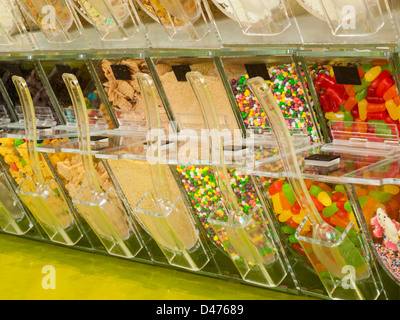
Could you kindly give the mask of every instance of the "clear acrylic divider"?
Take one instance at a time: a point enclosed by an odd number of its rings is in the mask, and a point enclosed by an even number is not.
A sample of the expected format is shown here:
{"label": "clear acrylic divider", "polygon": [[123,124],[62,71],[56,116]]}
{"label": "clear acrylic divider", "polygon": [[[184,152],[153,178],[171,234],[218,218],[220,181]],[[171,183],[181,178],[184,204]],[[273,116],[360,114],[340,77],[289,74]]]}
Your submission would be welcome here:
{"label": "clear acrylic divider", "polygon": [[[240,208],[230,182],[228,171],[225,162],[225,155],[223,147],[222,139],[218,139],[217,146],[211,147],[211,158],[215,172],[215,178],[223,199],[221,203],[213,214],[209,216],[208,221],[216,233],[224,240],[222,244],[229,254],[232,261],[236,266],[242,277],[246,281],[269,287],[276,287],[286,278],[287,272],[282,261],[274,242],[271,239],[271,234],[262,214],[259,207],[249,215],[246,215]],[[201,73],[197,72],[190,72],[185,75],[195,94],[201,109],[202,116],[207,129],[220,131],[220,122],[218,117],[207,85]]]}
{"label": "clear acrylic divider", "polygon": [[321,150],[325,151],[349,153],[363,155],[370,155],[389,156],[399,151],[400,143],[398,128],[396,124],[387,123],[383,120],[371,120],[367,122],[343,121],[329,121],[328,123],[332,138],[332,142],[323,146]]}
{"label": "clear acrylic divider", "polygon": [[152,148],[154,152],[154,158],[147,159],[150,163],[150,170],[153,183],[153,190],[146,192],[134,209],[136,217],[157,243],[171,265],[179,266],[179,267],[192,270],[200,270],[208,263],[210,259],[199,235],[199,231],[190,213],[181,196],[175,199],[170,199],[169,192],[166,187],[166,178],[165,167],[162,163],[163,152],[161,135],[162,127],[156,95],[154,82],[148,74],[138,73],[136,76],[141,92],[145,102],[146,110],[147,127],[149,131],[147,148]]}
{"label": "clear acrylic divider", "polygon": [[134,7],[130,0],[70,0],[71,3],[76,9],[88,22],[94,26],[103,41],[118,40],[128,40],[138,32],[139,28],[137,18]]}
{"label": "clear acrylic divider", "polygon": [[[0,172],[0,229],[4,232],[12,234],[21,235],[25,234],[33,227],[33,223],[32,223],[15,191],[15,190],[8,180],[4,172]],[[1,169],[5,170],[4,168]]]}
{"label": "clear acrylic divider", "polygon": [[13,76],[13,81],[17,89],[22,105],[24,114],[28,158],[32,169],[32,176],[27,176],[25,180],[18,186],[17,193],[32,213],[52,241],[68,245],[75,245],[83,236],[81,231],[75,220],[62,191],[57,183],[54,179],[49,182],[45,180],[40,163],[39,154],[36,149],[37,145],[36,118],[32,100],[29,90],[25,81],[22,77]]}
{"label": "clear acrylic divider", "polygon": [[79,147],[83,165],[87,180],[87,184],[82,186],[73,197],[72,201],[103,244],[109,254],[127,258],[131,258],[137,255],[143,247],[141,242],[117,194],[116,190],[112,187],[108,190],[104,192],[101,187],[100,182],[94,167],[91,149],[90,129],[88,115],[85,102],[82,91],[78,82],[74,75],[64,73],[63,78],[72,100],[77,120]]}
{"label": "clear acrylic divider", "polygon": [[338,36],[366,36],[374,34],[380,30],[385,23],[381,6],[382,1],[376,0],[355,0],[351,1],[345,0],[320,0],[321,5],[330,28],[333,35]]}
{"label": "clear acrylic divider", "polygon": [[2,49],[6,49],[7,51],[12,50],[16,51],[15,49],[17,48],[21,50],[30,50],[34,49],[31,42],[29,42],[25,27],[22,22],[20,12],[14,8],[15,4],[10,1],[5,0],[1,0],[0,3],[1,10],[0,33],[0,45]]}
{"label": "clear acrylic divider", "polygon": [[290,27],[291,23],[284,0],[269,1],[261,0],[213,0],[215,5],[230,18],[238,22],[242,31],[245,35],[266,36],[274,36],[280,34]]}
{"label": "clear acrylic divider", "polygon": [[[92,134],[95,132],[99,132],[99,134],[108,130],[108,125],[103,112],[101,109],[87,109],[87,113],[89,122],[90,129]],[[58,130],[76,131],[77,125],[77,119],[74,108],[63,108],[63,112],[66,120],[66,124],[57,126]]]}
{"label": "clear acrylic divider", "polygon": [[248,79],[249,87],[255,95],[266,113],[269,122],[274,132],[288,180],[294,191],[294,195],[305,214],[305,218],[296,231],[296,238],[300,243],[329,295],[333,299],[377,299],[381,292],[381,286],[371,270],[367,253],[360,252],[351,241],[349,235],[352,227],[351,223],[342,234],[323,220],[310,196],[298,163],[291,137],[282,113],[270,88],[261,77]]}
{"label": "clear acrylic divider", "polygon": [[143,0],[137,0],[137,1],[141,8],[160,23],[171,41],[200,41],[210,33],[211,29],[211,20],[208,11],[203,9],[203,5],[208,6],[204,0],[190,0],[186,1],[178,0],[149,0],[146,8]]}
{"label": "clear acrylic divider", "polygon": [[82,33],[80,21],[77,17],[75,12],[67,1],[61,0],[20,0],[18,3],[22,12],[30,23],[36,25],[50,43],[69,43],[80,37]]}

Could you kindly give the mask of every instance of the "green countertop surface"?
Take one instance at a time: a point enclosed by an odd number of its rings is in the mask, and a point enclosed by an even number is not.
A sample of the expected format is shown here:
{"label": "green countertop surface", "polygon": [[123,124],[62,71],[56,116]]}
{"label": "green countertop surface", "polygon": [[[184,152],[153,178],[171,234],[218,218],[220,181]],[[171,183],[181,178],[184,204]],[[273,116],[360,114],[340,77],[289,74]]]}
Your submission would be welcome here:
{"label": "green countertop surface", "polygon": [[[1,234],[0,239],[0,299],[19,300],[121,300],[265,300],[286,300],[313,299],[313,298],[276,291],[228,281],[167,268],[129,261],[95,253],[91,253],[32,240]],[[52,275],[54,289],[48,287]]]}

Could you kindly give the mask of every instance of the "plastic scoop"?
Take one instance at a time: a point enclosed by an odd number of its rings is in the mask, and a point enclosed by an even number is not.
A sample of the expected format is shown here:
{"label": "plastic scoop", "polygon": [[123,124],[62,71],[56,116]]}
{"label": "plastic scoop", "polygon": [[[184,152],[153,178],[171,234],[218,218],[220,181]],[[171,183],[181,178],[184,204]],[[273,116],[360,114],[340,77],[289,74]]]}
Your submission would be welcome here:
{"label": "plastic scoop", "polygon": [[[27,176],[25,180],[18,186],[17,191],[20,197],[38,221],[52,241],[68,245],[72,245],[78,242],[82,235],[81,231],[75,221],[62,191],[54,179],[47,183],[44,177],[42,170],[48,169],[43,159],[44,166],[42,169],[39,159],[39,154],[36,150],[37,144],[37,140],[36,118],[32,100],[28,87],[23,77],[13,76],[12,79],[18,93],[22,105],[25,122],[26,145],[27,159],[32,169],[32,176]],[[21,152],[26,150],[21,148]]]}
{"label": "plastic scoop", "polygon": [[142,245],[117,195],[116,190],[112,187],[105,192],[102,191],[101,185],[94,166],[90,143],[90,130],[85,100],[81,88],[77,79],[73,74],[63,74],[63,79],[68,89],[74,107],[77,120],[78,139],[80,152],[87,183],[79,189],[72,199],[73,202],[91,227],[110,254],[123,257],[129,258],[133,257],[142,249]]}
{"label": "plastic scoop", "polygon": [[[245,214],[241,209],[238,203],[231,185],[229,174],[225,164],[223,143],[220,137],[217,146],[213,146],[212,150],[215,176],[217,184],[223,200],[219,204],[214,213],[210,215],[208,220],[223,243],[230,256],[239,258],[233,260],[242,276],[246,281],[253,282],[267,286],[272,287],[279,285],[286,276],[286,270],[278,254],[269,232],[262,218],[257,220],[254,216],[258,214],[262,216],[261,208],[256,206],[250,215]],[[202,75],[198,72],[190,72],[185,75],[195,94],[201,108],[202,116],[207,128],[214,134],[221,132],[219,121],[210,92]]]}
{"label": "plastic scoop", "polygon": [[[298,202],[305,213],[306,217],[297,229],[296,236],[314,267],[331,298],[354,299],[376,298],[377,290],[366,259],[354,245],[348,237],[348,233],[352,227],[351,223],[342,234],[324,221],[316,209],[305,184],[297,159],[291,137],[281,110],[271,90],[263,78],[257,77],[247,81],[250,88],[257,98],[266,114],[268,121],[273,129],[287,177],[292,187]],[[303,227],[309,222],[312,226],[312,236],[308,237],[303,234]],[[346,270],[353,270],[355,275],[348,276]],[[344,284],[343,279],[350,283],[349,287]]]}
{"label": "plastic scoop", "polygon": [[184,268],[194,270],[200,270],[208,263],[209,258],[199,236],[199,232],[195,225],[194,221],[187,209],[187,207],[180,196],[175,199],[170,199],[169,191],[167,187],[166,169],[166,164],[162,165],[162,157],[161,144],[162,130],[161,119],[155,91],[154,82],[148,74],[138,73],[136,76],[146,107],[146,120],[148,131],[148,150],[154,152],[155,156],[151,158],[150,167],[151,177],[153,184],[153,190],[147,192],[141,199],[135,208],[136,217],[157,243],[171,264]]}

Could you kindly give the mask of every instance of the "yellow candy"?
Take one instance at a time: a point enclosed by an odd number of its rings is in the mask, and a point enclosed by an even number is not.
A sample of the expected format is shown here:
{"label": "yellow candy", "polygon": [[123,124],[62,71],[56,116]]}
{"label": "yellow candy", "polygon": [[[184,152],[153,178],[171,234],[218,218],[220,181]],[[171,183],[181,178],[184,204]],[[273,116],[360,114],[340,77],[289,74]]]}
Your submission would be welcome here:
{"label": "yellow candy", "polygon": [[376,66],[372,68],[365,74],[365,76],[364,77],[366,81],[371,82],[375,80],[381,72],[382,70],[381,66]]}
{"label": "yellow candy", "polygon": [[394,120],[399,120],[399,115],[398,108],[393,99],[391,100],[386,101],[385,105],[387,110],[388,110],[389,116]]}
{"label": "yellow candy", "polygon": [[384,185],[383,187],[383,191],[392,195],[396,195],[400,192],[400,188],[398,186],[394,185]]}
{"label": "yellow candy", "polygon": [[279,216],[278,220],[281,222],[285,222],[289,220],[293,215],[290,210],[284,210]]}
{"label": "yellow candy", "polygon": [[280,195],[281,194],[277,193],[272,196],[272,201],[275,214],[279,214],[283,212],[283,209],[282,204],[280,199]]}
{"label": "yellow candy", "polygon": [[303,221],[305,217],[305,214],[302,209],[299,214],[295,215],[292,216],[292,219],[295,223],[299,224]]}
{"label": "yellow candy", "polygon": [[343,121],[344,119],[344,113],[342,112],[335,113],[333,112],[328,112],[326,113],[325,114],[325,118],[329,120],[338,121]]}
{"label": "yellow candy", "polygon": [[317,199],[318,197],[318,201],[322,203],[325,207],[329,207],[332,203],[332,201],[329,195],[324,191],[323,191],[319,193]]}
{"label": "yellow candy", "polygon": [[361,101],[358,104],[359,116],[361,120],[365,121],[367,118],[367,111],[368,101],[365,99]]}
{"label": "yellow candy", "polygon": [[353,223],[354,224],[357,231],[358,233],[359,229],[357,225],[357,222],[354,216],[353,212],[350,212],[348,216],[349,221]]}

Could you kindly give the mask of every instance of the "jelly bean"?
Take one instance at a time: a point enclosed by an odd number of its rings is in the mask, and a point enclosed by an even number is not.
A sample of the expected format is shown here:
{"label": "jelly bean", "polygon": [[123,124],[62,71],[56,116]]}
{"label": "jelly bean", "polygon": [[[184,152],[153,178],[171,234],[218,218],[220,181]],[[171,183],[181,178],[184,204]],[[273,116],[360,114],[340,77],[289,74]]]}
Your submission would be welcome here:
{"label": "jelly bean", "polygon": [[376,66],[372,68],[364,75],[364,78],[367,80],[365,81],[371,82],[375,80],[381,72],[382,70],[381,66]]}
{"label": "jelly bean", "polygon": [[397,85],[395,84],[385,92],[383,96],[383,99],[386,101],[393,99],[400,94],[398,92]]}
{"label": "jelly bean", "polygon": [[342,112],[335,113],[333,112],[329,112],[325,114],[325,118],[329,120],[336,121],[343,121],[344,119],[344,113]]}
{"label": "jelly bean", "polygon": [[295,234],[296,230],[296,229],[287,225],[286,224],[283,228],[282,226],[282,231],[286,234],[290,235]]}
{"label": "jelly bean", "polygon": [[294,243],[293,245],[293,249],[300,254],[306,257],[307,257],[307,256],[304,250],[300,244],[298,243]]}
{"label": "jelly bean", "polygon": [[359,102],[363,100],[367,97],[368,91],[368,89],[366,88],[362,90],[356,94],[355,98],[357,102]]}
{"label": "jelly bean", "polygon": [[356,99],[355,100],[355,96],[350,96],[352,97],[349,97],[344,105],[344,110],[349,111],[353,109],[357,104],[358,103]]}
{"label": "jelly bean", "polygon": [[352,123],[354,120],[353,116],[352,116],[350,111],[345,111],[344,114],[344,118],[343,120],[348,123],[345,123],[345,127],[348,127],[353,126],[353,123]]}
{"label": "jelly bean", "polygon": [[365,65],[361,65],[361,68],[366,72],[368,72],[372,67],[373,69],[373,65],[371,64],[363,64]]}
{"label": "jelly bean", "polygon": [[10,164],[10,168],[14,171],[19,171],[19,169],[15,162],[14,162]]}
{"label": "jelly bean", "polygon": [[350,222],[347,218],[341,218],[339,215],[335,214],[330,219],[331,223],[336,226],[339,226],[343,228],[346,228]]}
{"label": "jelly bean", "polygon": [[283,209],[280,198],[280,194],[278,193],[277,193],[272,196],[272,201],[274,212],[277,214],[279,214],[283,212]]}
{"label": "jelly bean", "polygon": [[382,80],[378,87],[376,92],[377,96],[383,97],[383,96],[386,92],[387,91],[393,86],[393,82],[390,78],[386,78]]}
{"label": "jelly bean", "polygon": [[361,85],[358,85],[354,86],[354,90],[357,94],[358,93],[362,91],[367,90],[370,84],[370,82],[368,82],[365,78],[361,80]]}
{"label": "jelly bean", "polygon": [[389,100],[387,101],[386,101],[385,105],[391,119],[395,120],[399,120],[398,106],[395,104],[393,100]]}
{"label": "jelly bean", "polygon": [[395,195],[399,194],[400,190],[400,188],[398,186],[394,185],[384,185],[383,187],[383,191],[389,194],[394,195]]}
{"label": "jelly bean", "polygon": [[280,197],[281,204],[284,211],[286,211],[290,210],[292,206],[291,205],[283,193],[279,193]]}
{"label": "jelly bean", "polygon": [[385,102],[385,101],[382,97],[374,96],[367,96],[366,99],[369,103],[378,104],[384,104]]}
{"label": "jelly bean", "polygon": [[367,100],[364,99],[358,103],[358,109],[359,111],[360,119],[364,121],[367,119],[367,107],[368,103]]}
{"label": "jelly bean", "polygon": [[331,193],[333,190],[330,186],[325,183],[321,182],[319,182],[318,185],[322,190],[328,192],[326,193]]}
{"label": "jelly bean", "polygon": [[[348,213],[344,208],[343,209],[339,209],[339,211],[335,214],[337,215],[341,218],[343,219],[347,219]],[[333,221],[332,223],[334,224]],[[332,219],[331,220],[332,222]]]}
{"label": "jelly bean", "polygon": [[268,189],[269,194],[272,196],[277,193],[281,192],[283,184],[282,181],[278,180],[277,180],[273,182]]}
{"label": "jelly bean", "polygon": [[326,217],[323,215],[321,215],[321,218],[328,224],[332,226],[334,225],[330,222],[330,218]]}
{"label": "jelly bean", "polygon": [[295,235],[291,234],[293,235],[288,236],[290,237],[288,238],[290,243],[294,244],[300,242],[296,239]]}
{"label": "jelly bean", "polygon": [[321,212],[325,207],[318,199],[313,196],[311,196],[311,198],[317,210],[317,211]]}
{"label": "jelly bean", "polygon": [[370,103],[367,106],[367,112],[369,113],[373,113],[382,112],[386,110],[386,106],[385,103],[380,104]]}
{"label": "jelly bean", "polygon": [[331,109],[333,113],[338,113],[340,109],[340,107],[331,97]]}
{"label": "jelly bean", "polygon": [[292,219],[293,218],[289,218],[285,223],[287,224],[285,225],[292,227],[296,229],[299,227],[299,224],[295,223]]}
{"label": "jelly bean", "polygon": [[318,76],[318,81],[320,82],[321,86],[326,87],[334,87],[336,84],[336,82],[334,78],[329,76],[329,75],[322,73],[321,72]]}
{"label": "jelly bean", "polygon": [[371,83],[370,87],[377,89],[380,83],[383,79],[388,78],[391,76],[390,72],[387,70],[383,70],[379,76],[372,82]]}
{"label": "jelly bean", "polygon": [[352,207],[350,202],[351,201],[347,200],[344,205],[345,210],[349,212],[350,212],[352,211]]}
{"label": "jelly bean", "polygon": [[359,112],[358,107],[354,107],[351,111],[351,115],[353,116],[353,119],[355,119],[359,118]]}
{"label": "jelly bean", "polygon": [[320,104],[324,111],[324,112],[328,112],[332,111],[333,107],[333,105],[331,99],[329,95],[325,93],[322,93],[319,97]]}
{"label": "jelly bean", "polygon": [[323,190],[321,188],[316,185],[313,185],[310,189],[309,191],[311,195],[312,195],[317,198],[320,192],[321,193]]}
{"label": "jelly bean", "polygon": [[320,202],[326,207],[328,207],[332,205],[332,201],[329,195],[324,191],[320,192],[322,193],[319,193],[317,198],[319,202]]}
{"label": "jelly bean", "polygon": [[384,65],[385,67],[388,63],[388,61],[383,59],[377,59],[370,62],[373,66],[381,66],[383,68]]}
{"label": "jelly bean", "polygon": [[334,190],[343,194],[345,194],[346,190],[345,192],[345,187],[342,185],[338,184],[337,186],[336,184]]}
{"label": "jelly bean", "polygon": [[337,207],[336,203],[334,203],[329,206],[324,208],[322,212],[323,215],[327,218],[328,218],[335,214],[339,209]]}
{"label": "jelly bean", "polygon": [[368,113],[367,115],[367,119],[372,120],[381,120],[386,119],[384,118],[388,115],[387,114],[386,110],[382,112]]}
{"label": "jelly bean", "polygon": [[278,220],[281,222],[286,222],[290,219],[292,215],[290,211],[281,211],[283,212],[279,214]]}
{"label": "jelly bean", "polygon": [[308,190],[314,185],[314,182],[310,180],[306,179],[304,181]]}
{"label": "jelly bean", "polygon": [[367,133],[368,127],[367,123],[366,123],[360,118],[356,118],[355,121],[355,123],[357,130],[358,133]]}
{"label": "jelly bean", "polygon": [[342,192],[336,191],[332,196],[331,198],[332,202],[336,202],[343,198],[344,194]]}
{"label": "jelly bean", "polygon": [[400,104],[400,96],[397,96],[393,99],[395,104],[399,106]]}
{"label": "jelly bean", "polygon": [[340,106],[340,105],[344,105],[346,103],[346,99],[344,99],[342,95],[339,93],[337,89],[330,87],[327,90],[327,92],[334,101]]}
{"label": "jelly bean", "polygon": [[297,200],[296,201],[296,197],[290,184],[286,183],[285,183],[282,188],[282,190],[287,200],[289,201],[290,205],[294,205],[294,204]]}
{"label": "jelly bean", "polygon": [[298,202],[296,200],[296,202],[293,206],[292,205],[290,209],[292,213],[292,214],[296,215],[300,213],[301,209],[301,208]]}
{"label": "jelly bean", "polygon": [[348,96],[350,97],[354,97],[356,94],[356,92],[354,90],[354,85],[344,85],[345,90]]}
{"label": "jelly bean", "polygon": [[372,190],[371,190],[368,195],[373,198],[380,202],[386,202],[392,199],[392,195],[388,193],[382,191]]}

